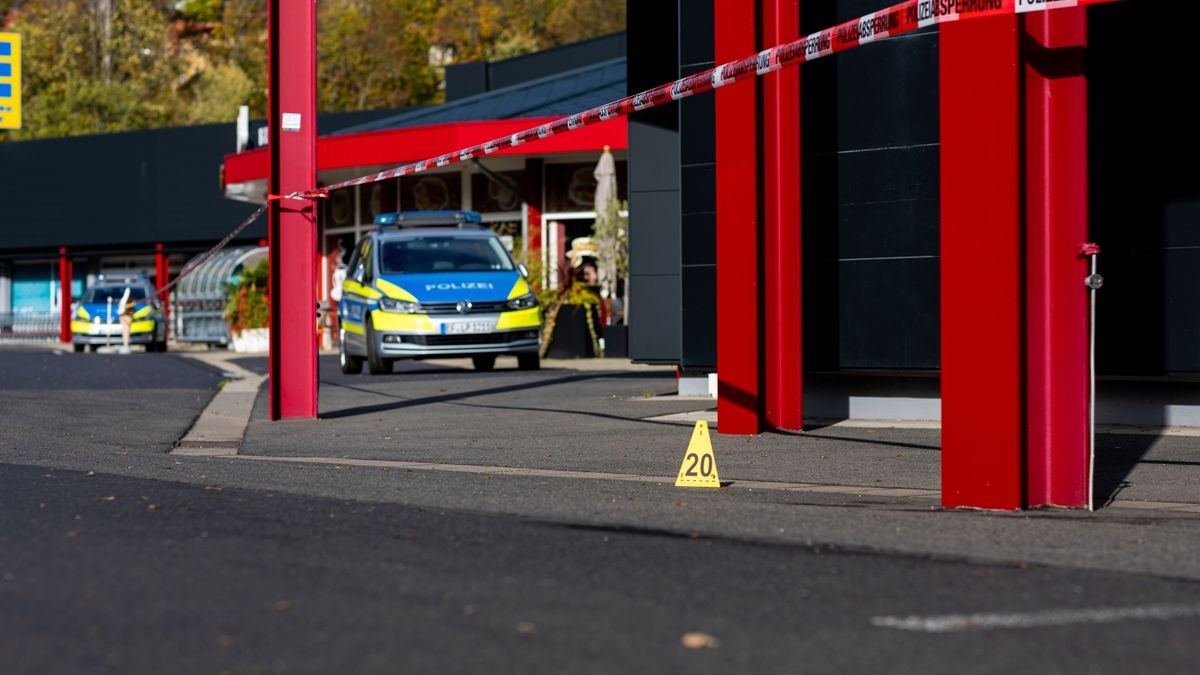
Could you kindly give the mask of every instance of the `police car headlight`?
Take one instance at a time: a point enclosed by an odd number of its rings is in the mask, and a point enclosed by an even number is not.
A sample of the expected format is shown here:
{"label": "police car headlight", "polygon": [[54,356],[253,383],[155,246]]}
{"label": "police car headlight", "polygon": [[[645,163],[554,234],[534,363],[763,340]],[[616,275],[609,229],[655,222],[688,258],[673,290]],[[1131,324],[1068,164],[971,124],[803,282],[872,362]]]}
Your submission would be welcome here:
{"label": "police car headlight", "polygon": [[408,302],[389,298],[380,298],[379,303],[380,309],[390,312],[409,314],[420,313],[420,307],[419,303]]}
{"label": "police car headlight", "polygon": [[538,302],[536,296],[531,293],[529,293],[508,301],[507,306],[511,309],[517,310],[520,309],[526,309],[537,306]]}

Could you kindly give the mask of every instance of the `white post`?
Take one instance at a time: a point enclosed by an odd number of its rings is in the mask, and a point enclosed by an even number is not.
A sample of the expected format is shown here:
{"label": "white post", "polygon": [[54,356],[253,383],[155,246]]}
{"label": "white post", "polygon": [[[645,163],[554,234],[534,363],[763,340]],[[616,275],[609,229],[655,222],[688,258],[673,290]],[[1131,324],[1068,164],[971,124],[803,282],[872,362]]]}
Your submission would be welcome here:
{"label": "white post", "polygon": [[250,132],[249,123],[249,108],[246,104],[239,107],[236,125],[236,152],[242,152],[248,149]]}

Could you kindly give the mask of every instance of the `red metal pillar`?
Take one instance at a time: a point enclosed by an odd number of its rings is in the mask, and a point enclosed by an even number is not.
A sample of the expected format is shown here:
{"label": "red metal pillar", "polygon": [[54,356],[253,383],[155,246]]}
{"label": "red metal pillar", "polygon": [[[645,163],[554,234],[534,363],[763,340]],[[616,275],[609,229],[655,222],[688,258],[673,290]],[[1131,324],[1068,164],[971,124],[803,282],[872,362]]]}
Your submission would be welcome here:
{"label": "red metal pillar", "polygon": [[72,266],[68,248],[60,246],[59,251],[60,316],[60,342],[67,343],[72,341],[71,321],[72,317]]}
{"label": "red metal pillar", "polygon": [[[720,434],[756,434],[762,428],[760,395],[759,208],[757,78],[748,75],[747,80],[716,90],[717,322],[718,417]],[[717,63],[728,62],[754,52],[756,45],[756,11],[748,10],[744,0],[714,0],[714,18],[715,58]]]}
{"label": "red metal pillar", "polygon": [[[317,417],[316,264],[316,209],[312,202],[297,200],[272,201],[269,213],[271,323],[269,369],[271,420]],[[269,193],[280,196],[316,187],[316,9],[314,0],[268,0],[269,81],[268,120],[271,163]]]}
{"label": "red metal pillar", "polygon": [[169,259],[164,246],[162,243],[157,243],[155,247],[155,255],[156,287],[158,292],[158,296],[163,308],[163,315],[169,328],[170,325],[169,316],[169,292],[163,292],[162,290],[169,282]]}
{"label": "red metal pillar", "polygon": [[1022,269],[1022,231],[1018,25],[1016,16],[945,24],[940,28],[941,274],[942,501],[943,506],[1014,509],[1023,507],[1024,383],[1024,320]]}
{"label": "red metal pillar", "polygon": [[[800,68],[786,68],[763,79],[763,168],[764,232],[763,248],[764,268],[764,338],[765,415],[767,424],[777,429],[801,430],[803,426],[802,386],[802,290],[800,191]],[[781,44],[799,39],[799,0],[763,0],[763,47]]]}
{"label": "red metal pillar", "polygon": [[1088,240],[1088,200],[1087,85],[1083,62],[1087,44],[1085,8],[1036,13],[1026,16],[1022,44],[1025,72],[1027,240],[1026,258],[1028,311],[1027,320],[1028,453],[1027,505],[1088,506],[1090,461],[1088,412],[1089,390],[1089,328],[1088,291],[1082,282],[1089,273],[1089,261],[1079,255],[1080,246]]}
{"label": "red metal pillar", "polygon": [[525,177],[523,183],[525,190],[523,198],[526,205],[527,219],[527,247],[530,260],[540,260],[543,243],[543,223],[542,219],[543,199],[544,161],[540,159],[527,159],[525,165]]}

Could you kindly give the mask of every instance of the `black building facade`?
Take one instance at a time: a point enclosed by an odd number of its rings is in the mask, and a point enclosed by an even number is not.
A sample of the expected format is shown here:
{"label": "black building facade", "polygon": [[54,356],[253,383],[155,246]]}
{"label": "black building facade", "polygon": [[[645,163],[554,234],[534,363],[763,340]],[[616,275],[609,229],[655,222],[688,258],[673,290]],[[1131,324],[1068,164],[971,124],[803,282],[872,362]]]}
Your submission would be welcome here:
{"label": "black building facade", "polygon": [[[939,191],[938,30],[928,29],[801,66],[802,197],[804,365],[809,372],[936,373],[939,366]],[[1131,50],[1127,37],[1153,33],[1153,17],[1200,18],[1200,6],[1181,0],[1149,0],[1092,7],[1088,12],[1090,207],[1092,239],[1101,245],[1100,268],[1107,282],[1098,297],[1097,360],[1101,375],[1189,378],[1200,371],[1200,173],[1196,161],[1200,138],[1190,130],[1195,116],[1170,65],[1194,62],[1185,43],[1177,40],[1141,41]],[[716,284],[714,94],[708,93],[632,116],[630,127],[631,275],[636,292],[631,302],[630,351],[636,361],[677,364],[686,370],[711,371],[716,369]],[[680,0],[676,3],[628,3],[629,92],[633,93],[713,66],[713,0]],[[876,0],[802,0],[801,35],[883,8]],[[987,283],[987,253],[980,251],[980,283]],[[677,35],[661,28],[675,24]]]}

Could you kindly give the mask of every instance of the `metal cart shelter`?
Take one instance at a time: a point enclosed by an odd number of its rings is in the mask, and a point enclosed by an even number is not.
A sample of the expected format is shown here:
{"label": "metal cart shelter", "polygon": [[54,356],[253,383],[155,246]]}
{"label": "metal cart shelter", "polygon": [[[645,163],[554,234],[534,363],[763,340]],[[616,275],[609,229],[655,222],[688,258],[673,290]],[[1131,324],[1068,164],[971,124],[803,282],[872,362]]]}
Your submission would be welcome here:
{"label": "metal cart shelter", "polygon": [[179,283],[175,293],[174,303],[177,331],[175,339],[180,342],[227,346],[230,342],[229,329],[223,315],[229,295],[229,285],[237,283],[244,269],[255,266],[268,255],[267,247],[237,247],[220,251],[202,264]]}

